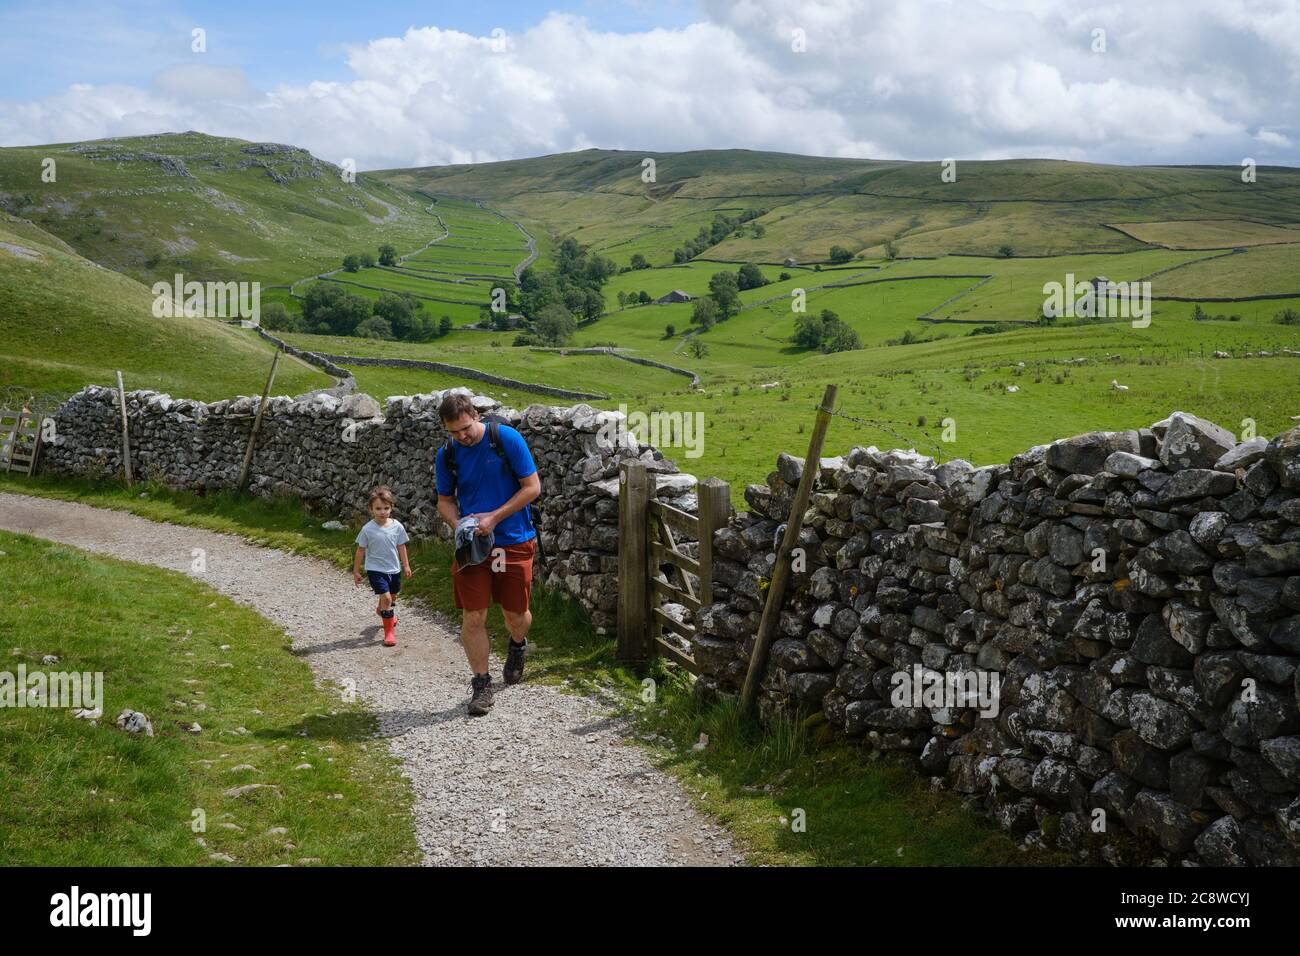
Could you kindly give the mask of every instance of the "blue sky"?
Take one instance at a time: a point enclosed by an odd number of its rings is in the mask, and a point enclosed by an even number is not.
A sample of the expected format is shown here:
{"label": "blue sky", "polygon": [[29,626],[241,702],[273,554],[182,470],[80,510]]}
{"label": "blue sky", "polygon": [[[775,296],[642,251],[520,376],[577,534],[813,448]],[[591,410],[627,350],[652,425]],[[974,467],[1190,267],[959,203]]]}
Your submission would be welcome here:
{"label": "blue sky", "polygon": [[[833,156],[918,160],[1041,157],[1120,163],[1300,164],[1300,0],[907,0],[557,0],[552,4],[474,0],[470,2],[158,2],[0,2],[0,147],[194,129],[215,135],[293,143],[336,163],[351,158],[360,169],[493,161],[596,147],[656,151],[741,148]],[[193,28],[206,30],[207,51],[191,51]]]}
{"label": "blue sky", "polygon": [[351,78],[342,58],[344,47],[383,37],[402,35],[409,26],[436,26],[488,37],[496,27],[517,34],[538,21],[549,9],[565,10],[586,18],[596,29],[623,32],[682,27],[703,17],[694,2],[627,2],[623,0],[586,0],[554,4],[508,0],[476,0],[472,2],[344,2],[333,0],[301,4],[245,0],[222,2],[42,2],[5,2],[0,3],[0,86],[4,99],[23,101],[51,95],[75,83],[147,83],[154,72],[190,57],[191,31],[195,26],[207,30],[209,60],[216,65],[241,67],[254,85],[264,89],[279,84]]}

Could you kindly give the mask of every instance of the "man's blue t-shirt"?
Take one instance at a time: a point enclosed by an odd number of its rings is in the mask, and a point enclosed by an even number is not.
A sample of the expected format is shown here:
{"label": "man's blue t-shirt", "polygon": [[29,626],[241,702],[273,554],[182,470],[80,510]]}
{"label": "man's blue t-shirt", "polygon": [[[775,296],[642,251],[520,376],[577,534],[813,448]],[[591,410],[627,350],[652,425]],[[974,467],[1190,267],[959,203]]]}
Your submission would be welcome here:
{"label": "man's blue t-shirt", "polygon": [[[518,431],[507,425],[499,425],[500,444],[515,474],[491,447],[488,431],[489,425],[485,422],[483,435],[475,445],[467,446],[457,443],[454,452],[458,473],[455,494],[458,498],[461,516],[490,512],[500,507],[516,494],[520,486],[519,481],[535,473],[537,469],[526,443]],[[526,507],[498,523],[494,531],[494,543],[504,546],[526,542],[536,536]],[[435,467],[437,493],[444,496],[452,496],[452,476],[445,462],[446,447],[440,447],[437,453]]]}

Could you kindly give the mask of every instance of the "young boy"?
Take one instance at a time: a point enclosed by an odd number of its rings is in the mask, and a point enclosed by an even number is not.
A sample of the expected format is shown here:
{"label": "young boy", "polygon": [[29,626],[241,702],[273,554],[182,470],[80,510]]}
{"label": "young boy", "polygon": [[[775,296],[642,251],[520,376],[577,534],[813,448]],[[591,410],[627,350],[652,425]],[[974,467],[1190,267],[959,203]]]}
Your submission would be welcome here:
{"label": "young boy", "polygon": [[406,545],[409,538],[402,524],[391,516],[396,501],[389,487],[381,485],[370,491],[369,508],[372,518],[357,534],[353,573],[354,586],[360,586],[363,559],[366,573],[373,590],[380,597],[376,609],[382,620],[384,629],[384,646],[396,646],[395,629],[396,620],[394,605],[401,586],[402,573],[409,580],[413,574],[408,558]]}

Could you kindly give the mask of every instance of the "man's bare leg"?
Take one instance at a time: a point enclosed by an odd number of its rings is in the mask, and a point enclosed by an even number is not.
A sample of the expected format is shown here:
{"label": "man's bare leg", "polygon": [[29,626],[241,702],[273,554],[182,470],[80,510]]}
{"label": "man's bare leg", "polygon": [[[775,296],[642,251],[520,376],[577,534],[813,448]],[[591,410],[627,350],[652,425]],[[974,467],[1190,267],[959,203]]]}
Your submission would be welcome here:
{"label": "man's bare leg", "polygon": [[472,671],[475,676],[489,673],[489,641],[486,628],[487,609],[463,611],[461,634],[461,641]]}
{"label": "man's bare leg", "polygon": [[521,613],[514,613],[503,608],[502,613],[511,638],[517,643],[525,643],[532,623],[531,611],[527,609]]}

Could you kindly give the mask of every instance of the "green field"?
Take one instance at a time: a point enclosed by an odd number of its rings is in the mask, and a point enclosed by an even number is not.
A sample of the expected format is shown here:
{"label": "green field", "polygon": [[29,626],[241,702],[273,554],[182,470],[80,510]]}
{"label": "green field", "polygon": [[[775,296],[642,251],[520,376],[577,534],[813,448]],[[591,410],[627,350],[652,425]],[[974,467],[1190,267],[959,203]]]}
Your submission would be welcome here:
{"label": "green field", "polygon": [[[0,708],[0,863],[11,866],[213,866],[212,854],[224,854],[240,865],[412,865],[420,860],[409,818],[410,790],[389,753],[374,740],[378,722],[358,704],[341,704],[338,692],[316,684],[307,663],[289,653],[290,638],[259,616],[183,574],[115,561],[38,539],[0,531],[0,584],[11,598],[0,605],[0,629],[6,633],[6,668],[102,674],[102,718],[95,724],[54,707]],[[112,726],[116,715],[128,707],[150,716],[155,736],[134,738]],[[232,783],[275,781],[281,799],[225,797]],[[306,759],[314,769],[308,773],[292,769]],[[56,665],[41,664],[49,653],[59,657]],[[257,775],[233,769],[252,765]],[[198,734],[182,729],[198,722]]]}
{"label": "green field", "polygon": [[[1231,256],[1222,256],[1192,264],[1161,276],[1155,294],[1195,297],[1217,297],[1288,293],[1300,294],[1300,244],[1259,246]],[[1229,311],[1238,311],[1234,304]]]}

